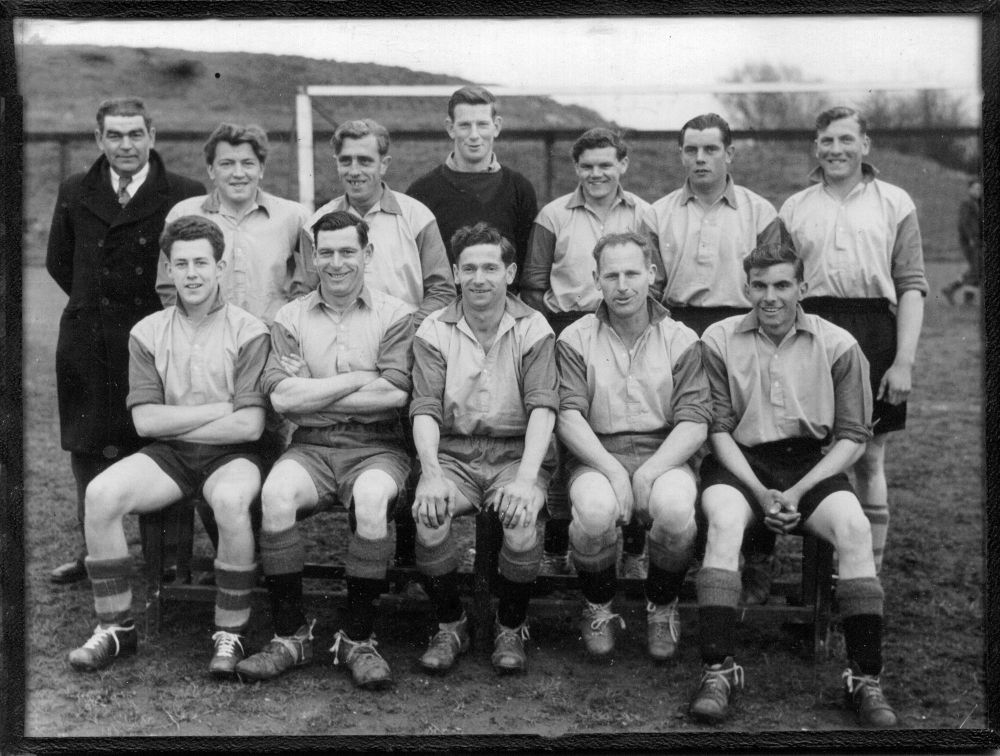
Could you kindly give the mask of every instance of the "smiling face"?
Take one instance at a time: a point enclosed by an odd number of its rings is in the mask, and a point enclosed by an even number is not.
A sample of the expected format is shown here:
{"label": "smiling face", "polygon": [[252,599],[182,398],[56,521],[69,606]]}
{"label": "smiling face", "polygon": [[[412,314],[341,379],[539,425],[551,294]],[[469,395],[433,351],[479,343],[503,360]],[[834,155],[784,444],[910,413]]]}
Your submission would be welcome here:
{"label": "smiling face", "polygon": [[725,147],[721,130],[716,127],[701,130],[689,128],[684,131],[683,143],[681,147],[681,157],[691,188],[698,192],[707,193],[721,191],[725,186],[728,167],[733,160],[734,146]]}
{"label": "smiling face", "polygon": [[241,209],[253,202],[260,181],[263,177],[264,168],[249,142],[235,145],[223,141],[216,144],[214,160],[208,167],[208,173],[223,202],[232,208]]}
{"label": "smiling face", "polygon": [[381,183],[391,159],[388,155],[383,156],[379,154],[377,136],[368,134],[358,139],[348,137],[344,139],[336,158],[338,175],[351,205],[364,212],[371,208],[379,199],[382,192]]}
{"label": "smiling face", "polygon": [[616,148],[610,146],[597,148],[585,149],[579,156],[575,164],[575,171],[585,198],[594,202],[600,202],[616,194],[622,177],[626,172],[628,165],[628,157],[618,160]]}
{"label": "smiling face", "polygon": [[646,262],[642,249],[635,242],[627,242],[622,244],[606,247],[602,250],[600,260],[594,275],[597,287],[601,292],[612,318],[626,319],[635,315],[645,308],[649,289],[654,280],[655,266]]}
{"label": "smiling face", "polygon": [[457,262],[453,267],[454,276],[461,290],[463,306],[479,311],[489,310],[495,308],[503,309],[508,286],[513,282],[517,266],[512,263],[508,265],[503,262],[500,244],[484,243],[467,246],[460,251]]}
{"label": "smiling face", "polygon": [[827,127],[817,133],[815,144],[815,154],[820,163],[826,180],[832,184],[855,183],[861,179],[863,158],[870,153],[870,139],[862,133],[860,125],[854,117],[848,117],[832,121]]}
{"label": "smiling face", "polygon": [[212,244],[207,238],[188,240],[176,240],[171,243],[169,262],[169,270],[171,279],[177,290],[178,296],[189,312],[202,306],[208,306],[219,286],[219,279],[225,263],[215,259]]}
{"label": "smiling face", "polygon": [[762,268],[750,268],[744,290],[757,315],[758,321],[764,333],[777,344],[787,334],[794,324],[798,303],[805,294],[807,287],[806,283],[797,279],[795,265],[791,263],[780,263]]}
{"label": "smiling face", "polygon": [[500,117],[492,115],[492,106],[488,104],[475,104],[461,103],[454,106],[454,117],[446,119],[447,132],[453,141],[455,160],[461,170],[466,171],[484,170],[489,164],[493,149],[494,140],[499,135],[502,122]]}
{"label": "smiling face", "polygon": [[364,284],[365,268],[372,255],[372,245],[361,246],[356,228],[352,226],[335,230],[320,230],[317,235],[314,260],[320,280],[320,292],[324,300],[338,306],[344,306],[353,302],[359,295]]}
{"label": "smiling face", "polygon": [[95,129],[95,138],[98,146],[102,151],[115,171],[122,176],[133,176],[145,166],[155,142],[155,128],[147,128],[144,119],[141,115],[124,116],[114,115],[105,115],[103,129]]}

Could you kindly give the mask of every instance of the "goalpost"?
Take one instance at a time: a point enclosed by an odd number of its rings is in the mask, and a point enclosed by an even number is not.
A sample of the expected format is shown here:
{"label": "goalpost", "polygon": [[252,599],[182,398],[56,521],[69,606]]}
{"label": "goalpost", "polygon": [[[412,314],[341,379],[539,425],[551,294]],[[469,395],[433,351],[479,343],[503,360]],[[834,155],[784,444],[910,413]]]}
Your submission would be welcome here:
{"label": "goalpost", "polygon": [[[894,90],[969,90],[968,84],[957,82],[929,85],[925,82],[870,82],[866,83],[790,82],[726,82],[708,86],[700,85],[642,86],[638,85],[607,87],[519,87],[489,86],[490,91],[499,98],[510,96],[611,96],[634,95],[774,93]],[[365,97],[437,97],[448,98],[461,84],[445,85],[302,85],[297,88],[295,112],[299,201],[312,212],[315,208],[313,117],[312,98],[356,96]]]}

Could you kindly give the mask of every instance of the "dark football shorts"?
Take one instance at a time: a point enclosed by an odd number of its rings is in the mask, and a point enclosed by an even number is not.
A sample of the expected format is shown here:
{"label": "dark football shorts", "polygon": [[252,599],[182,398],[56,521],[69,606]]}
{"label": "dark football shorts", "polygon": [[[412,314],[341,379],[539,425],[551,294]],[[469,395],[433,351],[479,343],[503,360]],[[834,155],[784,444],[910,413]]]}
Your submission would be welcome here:
{"label": "dark football shorts", "polygon": [[183,441],[155,441],[138,452],[152,459],[180,488],[184,497],[200,494],[205,481],[217,470],[235,459],[245,458],[263,472],[261,459],[256,443],[247,443],[223,445],[214,445]]}

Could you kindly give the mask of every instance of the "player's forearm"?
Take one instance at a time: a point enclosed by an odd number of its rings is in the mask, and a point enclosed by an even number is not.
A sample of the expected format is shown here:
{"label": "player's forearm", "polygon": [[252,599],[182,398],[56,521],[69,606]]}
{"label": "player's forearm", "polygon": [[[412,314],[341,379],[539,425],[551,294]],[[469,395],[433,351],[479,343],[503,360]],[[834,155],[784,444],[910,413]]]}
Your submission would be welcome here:
{"label": "player's forearm", "polygon": [[650,467],[657,477],[671,469],[686,463],[704,443],[708,436],[708,426],[704,423],[686,421],[677,424],[657,450],[644,464]]}
{"label": "player's forearm", "polygon": [[819,462],[792,487],[800,497],[811,489],[822,480],[847,470],[854,464],[864,451],[865,445],[848,439],[841,439],[836,441]]}
{"label": "player's forearm", "polygon": [[408,400],[408,393],[394,386],[382,377],[363,386],[354,392],[337,400],[323,409],[328,411],[345,412],[374,412],[404,407]]}
{"label": "player's forearm", "polygon": [[537,407],[532,410],[526,427],[524,449],[518,469],[518,477],[527,480],[536,480],[543,461],[548,451],[555,422],[556,414],[553,410],[545,407]]}
{"label": "player's forearm", "polygon": [[590,426],[578,410],[564,410],[559,412],[556,430],[557,436],[572,454],[583,464],[598,470],[607,477],[620,466],[617,461],[604,447]]}
{"label": "player's forearm", "polygon": [[896,328],[897,338],[897,346],[894,364],[912,367],[915,361],[917,346],[922,326],[924,310],[924,295],[919,291],[914,289],[901,292],[898,303]]}
{"label": "player's forearm", "polygon": [[224,417],[206,424],[189,432],[177,436],[173,439],[214,445],[235,444],[256,441],[261,435],[264,428],[265,410],[261,407],[244,407]]}
{"label": "player's forearm", "polygon": [[430,415],[417,414],[413,416],[412,421],[413,440],[421,466],[421,474],[433,477],[442,475],[438,457],[440,438],[440,427],[437,421]]}
{"label": "player's forearm", "polygon": [[172,438],[191,431],[233,413],[232,405],[227,402],[217,402],[202,405],[184,406],[157,404],[141,404],[133,407],[131,411],[133,422],[139,435],[146,438]]}
{"label": "player's forearm", "polygon": [[304,378],[292,376],[281,381],[271,393],[270,397],[275,410],[280,413],[305,413],[319,411],[380,377],[376,371],[352,371],[325,378]]}
{"label": "player's forearm", "polygon": [[713,452],[723,466],[743,483],[748,486],[758,499],[768,490],[756,476],[742,452],[730,434],[726,433],[713,433],[710,437],[711,444]]}

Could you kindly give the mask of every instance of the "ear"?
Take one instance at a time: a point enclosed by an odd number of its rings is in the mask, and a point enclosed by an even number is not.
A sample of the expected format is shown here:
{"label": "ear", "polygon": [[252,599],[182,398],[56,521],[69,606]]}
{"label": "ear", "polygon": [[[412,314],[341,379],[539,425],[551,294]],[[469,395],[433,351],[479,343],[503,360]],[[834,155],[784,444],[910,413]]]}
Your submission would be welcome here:
{"label": "ear", "polygon": [[226,266],[226,259],[221,259],[216,262],[217,271],[221,274]]}
{"label": "ear", "polygon": [[732,162],[735,152],[735,145],[730,145],[729,147],[725,148],[726,162],[728,164]]}
{"label": "ear", "polygon": [[496,136],[499,136],[502,128],[502,117],[498,115],[494,119],[494,123],[496,130]]}
{"label": "ear", "polygon": [[655,280],[655,275],[657,270],[656,265],[651,263],[648,268],[647,275],[648,273],[648,282],[651,287]]}
{"label": "ear", "polygon": [[871,140],[867,134],[862,137],[861,144],[861,155],[866,156],[869,154],[871,146]]}
{"label": "ear", "polygon": [[150,140],[150,145],[151,149],[155,144],[156,131],[155,127],[151,127],[148,129]]}
{"label": "ear", "polygon": [[453,278],[454,282],[458,282],[459,278],[459,268],[457,264],[452,264]]}
{"label": "ear", "polygon": [[622,175],[626,174],[629,164],[629,159],[627,155],[620,161],[621,168],[620,173]]}
{"label": "ear", "polygon": [[380,176],[384,176],[388,168],[392,158],[391,155],[386,155],[381,158],[380,163]]}
{"label": "ear", "polygon": [[799,284],[799,299],[803,299],[809,287],[807,282],[803,280]]}
{"label": "ear", "polygon": [[101,130],[99,127],[94,130],[95,141],[98,147],[103,151],[103,147],[101,143],[102,139],[101,140],[102,134]]}
{"label": "ear", "polygon": [[450,139],[455,139],[454,123],[450,117],[446,117],[445,121],[446,131]]}
{"label": "ear", "polygon": [[363,259],[366,266],[369,263],[373,256],[374,250],[374,245],[370,240],[369,242],[362,251]]}
{"label": "ear", "polygon": [[749,301],[750,298],[750,289],[749,282],[745,280],[743,284],[743,292],[745,296]]}
{"label": "ear", "polygon": [[517,267],[517,263],[512,263],[507,266],[505,276],[506,283],[508,286],[512,285],[516,275]]}

